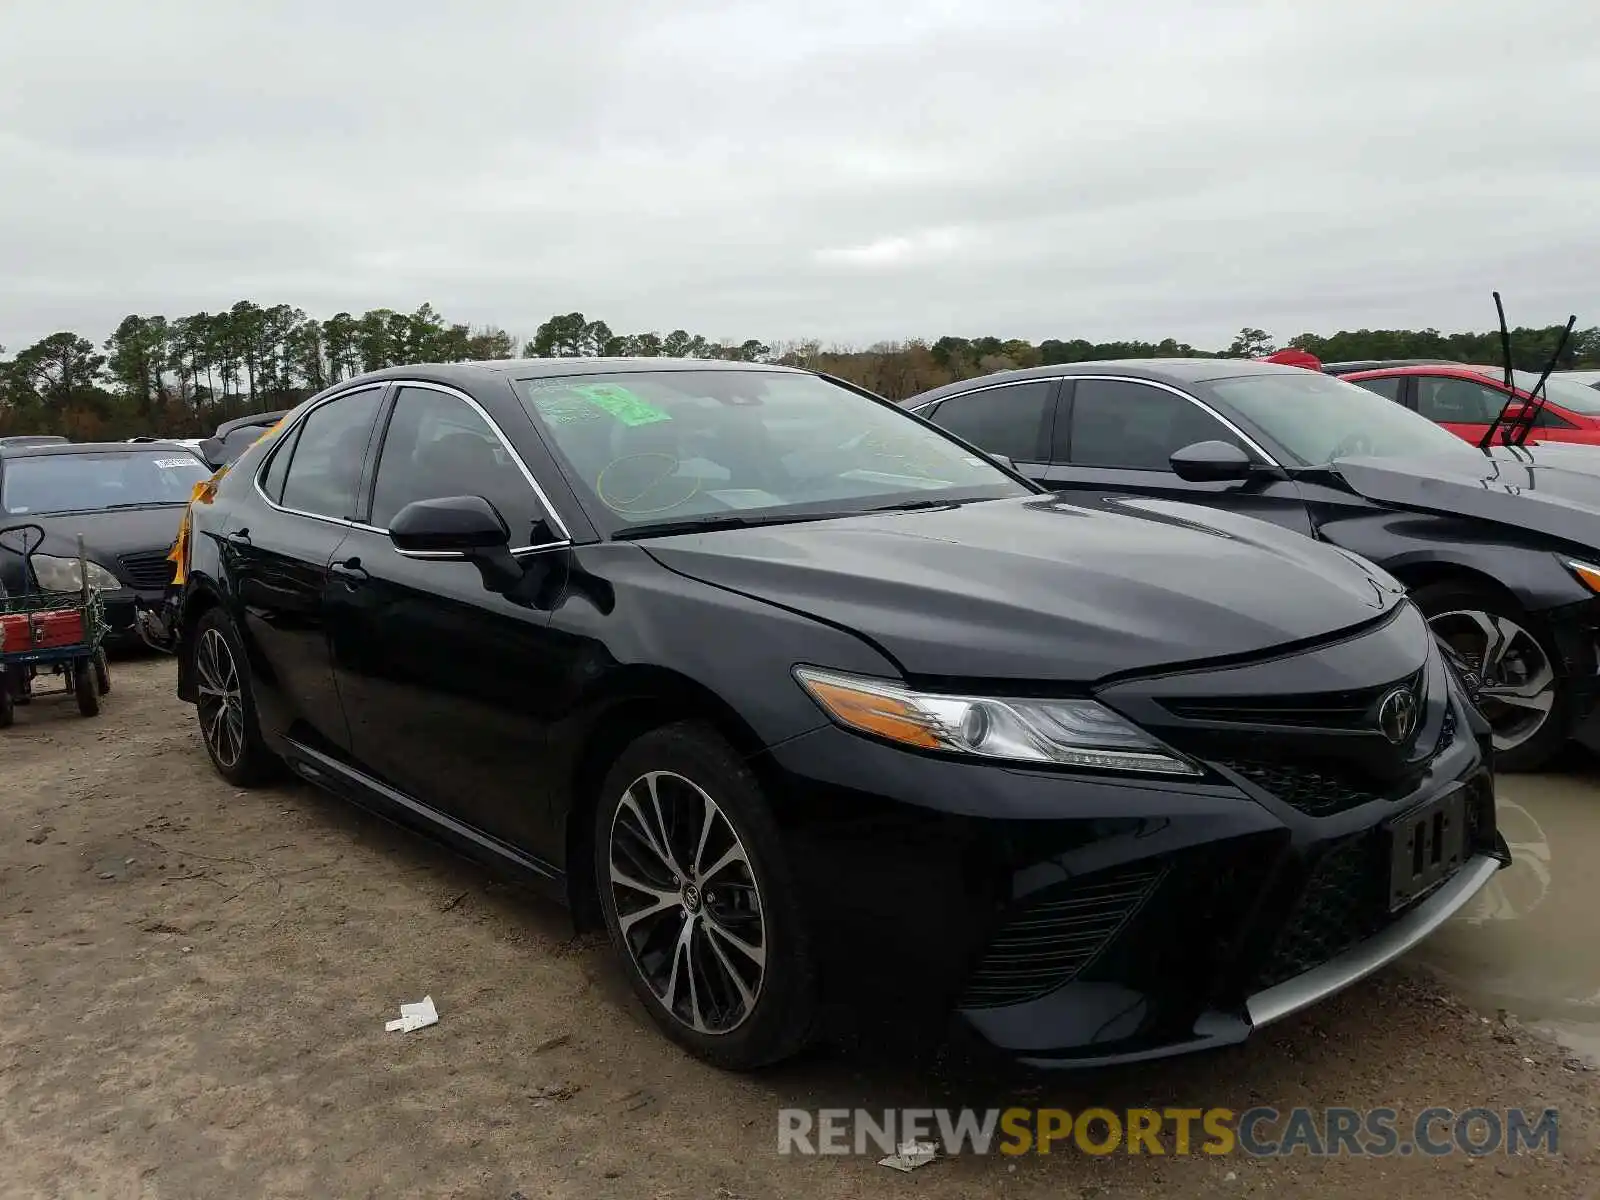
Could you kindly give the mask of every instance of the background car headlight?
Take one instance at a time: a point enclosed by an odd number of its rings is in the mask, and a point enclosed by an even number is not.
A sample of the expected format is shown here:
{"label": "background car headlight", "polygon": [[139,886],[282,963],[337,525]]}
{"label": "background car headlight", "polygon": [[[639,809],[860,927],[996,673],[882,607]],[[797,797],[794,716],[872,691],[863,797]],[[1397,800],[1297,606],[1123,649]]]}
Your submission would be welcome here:
{"label": "background car headlight", "polygon": [[[82,589],[83,583],[78,559],[36,554],[31,557],[30,562],[40,588],[49,591],[74,591]],[[121,584],[114,574],[97,563],[88,562],[88,582],[93,587],[108,591],[120,589]]]}
{"label": "background car headlight", "polygon": [[1090,700],[1044,700],[958,696],[917,692],[891,682],[808,667],[796,667],[795,677],[830,717],[843,726],[914,747],[1020,762],[1049,763],[1099,769],[1193,776],[1202,770],[1108,709]]}

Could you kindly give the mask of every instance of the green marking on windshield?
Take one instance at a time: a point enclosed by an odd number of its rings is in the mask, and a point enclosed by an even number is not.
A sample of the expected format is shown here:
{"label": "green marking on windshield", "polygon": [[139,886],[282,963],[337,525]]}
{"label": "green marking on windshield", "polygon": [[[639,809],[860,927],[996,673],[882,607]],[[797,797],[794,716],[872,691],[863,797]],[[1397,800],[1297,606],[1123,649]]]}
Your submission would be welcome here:
{"label": "green marking on windshield", "polygon": [[554,424],[570,424],[597,418],[606,413],[627,426],[637,426],[671,419],[670,414],[650,404],[628,389],[609,383],[566,385],[559,394],[534,397],[534,402],[541,416]]}
{"label": "green marking on windshield", "polygon": [[671,419],[670,414],[646,402],[634,392],[615,384],[599,383],[574,386],[569,390],[614,416],[625,425],[637,426]]}

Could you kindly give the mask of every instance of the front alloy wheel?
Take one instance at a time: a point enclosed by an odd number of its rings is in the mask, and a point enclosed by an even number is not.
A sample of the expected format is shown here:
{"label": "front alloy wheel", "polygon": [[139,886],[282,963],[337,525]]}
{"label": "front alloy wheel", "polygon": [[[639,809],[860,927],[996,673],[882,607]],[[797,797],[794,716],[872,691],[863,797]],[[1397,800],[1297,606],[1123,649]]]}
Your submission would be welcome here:
{"label": "front alloy wheel", "polygon": [[685,721],[645,732],[619,756],[602,787],[595,817],[595,879],[607,928],[631,985],[660,1029],[695,1055],[723,1068],[748,1071],[792,1055],[810,1038],[815,1012],[815,983],[807,924],[789,872],[782,840],[761,787],[742,758],[708,725]]}
{"label": "front alloy wheel", "polygon": [[707,792],[687,777],[667,771],[654,771],[637,778],[624,793],[612,821],[609,876],[619,928],[631,959],[665,1010],[700,1035],[723,1035],[737,1028],[751,1015],[760,995],[765,974],[767,941],[761,894],[744,845],[726,815]]}

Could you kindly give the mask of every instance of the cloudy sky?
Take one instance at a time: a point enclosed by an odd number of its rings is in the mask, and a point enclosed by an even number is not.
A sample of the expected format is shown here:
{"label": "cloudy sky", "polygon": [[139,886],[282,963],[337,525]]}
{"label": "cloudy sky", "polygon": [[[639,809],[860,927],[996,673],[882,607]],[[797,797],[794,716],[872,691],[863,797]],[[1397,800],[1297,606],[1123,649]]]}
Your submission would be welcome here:
{"label": "cloudy sky", "polygon": [[296,304],[315,315],[431,302],[453,320],[500,324],[525,337],[550,313],[578,309],[623,331],[685,327],[715,338],[851,342],[956,333],[1043,338],[1175,337],[1219,347],[1244,323],[1287,336],[1366,326],[1477,328],[1493,324],[1491,288],[1504,292],[1513,323],[1600,322],[1600,3],[1590,0],[958,0],[455,0],[451,1],[0,0],[0,341],[14,350],[60,327],[103,339],[122,314],[217,309],[239,298]]}

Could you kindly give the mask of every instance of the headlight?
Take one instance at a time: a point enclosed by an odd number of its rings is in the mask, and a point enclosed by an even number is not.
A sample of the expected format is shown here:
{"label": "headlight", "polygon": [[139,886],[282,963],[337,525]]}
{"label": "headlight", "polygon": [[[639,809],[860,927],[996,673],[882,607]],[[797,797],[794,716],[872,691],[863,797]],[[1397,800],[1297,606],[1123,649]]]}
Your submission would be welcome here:
{"label": "headlight", "polygon": [[1104,707],[1090,700],[1031,700],[942,695],[917,692],[894,683],[808,667],[794,669],[799,682],[828,715],[842,726],[914,747],[1019,762],[1046,763],[1099,769],[1192,776],[1202,774],[1200,768]]}
{"label": "headlight", "polygon": [[1568,561],[1567,566],[1579,580],[1591,591],[1600,594],[1600,567],[1581,561]]}
{"label": "headlight", "polygon": [[[78,559],[36,554],[31,557],[30,561],[40,588],[47,591],[76,591],[82,589],[83,583]],[[113,573],[96,563],[88,562],[88,583],[95,588],[108,591],[120,589],[121,583]]]}

